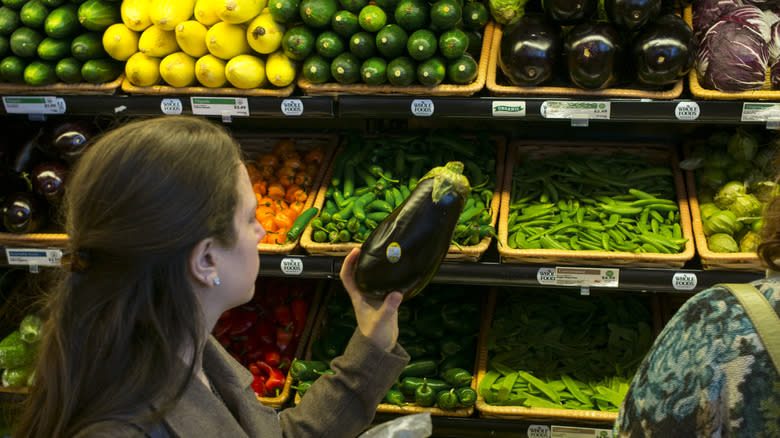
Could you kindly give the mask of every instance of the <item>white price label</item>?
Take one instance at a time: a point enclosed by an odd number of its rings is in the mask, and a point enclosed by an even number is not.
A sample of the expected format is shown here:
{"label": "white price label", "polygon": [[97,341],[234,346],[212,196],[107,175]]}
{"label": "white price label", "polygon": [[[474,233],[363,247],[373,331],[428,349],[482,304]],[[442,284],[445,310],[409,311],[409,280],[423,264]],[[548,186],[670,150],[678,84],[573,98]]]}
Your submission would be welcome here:
{"label": "white price label", "polygon": [[292,257],[287,257],[282,259],[280,264],[280,268],[283,273],[287,275],[301,275],[303,272],[303,263],[301,259]]}
{"label": "white price label", "polygon": [[612,438],[613,436],[612,430],[606,429],[583,427],[560,426],[554,425],[551,428],[551,438]]}
{"label": "white price label", "polygon": [[431,117],[434,113],[434,104],[432,100],[428,99],[414,99],[411,103],[411,111],[413,115],[420,117]]}
{"label": "white price label", "polygon": [[675,117],[679,120],[686,121],[690,121],[698,119],[700,112],[700,108],[697,102],[687,101],[677,103],[675,110]]}
{"label": "white price label", "polygon": [[537,272],[537,280],[539,284],[548,285],[553,285],[557,284],[556,281],[556,272],[555,268],[540,268]]}
{"label": "white price label", "polygon": [[164,114],[169,115],[178,115],[182,114],[183,108],[182,103],[180,99],[170,98],[166,98],[161,100],[161,110]]}
{"label": "white price label", "polygon": [[550,438],[551,431],[549,426],[545,425],[530,425],[527,430],[527,438]]}
{"label": "white price label", "polygon": [[673,288],[676,290],[693,290],[697,285],[697,275],[693,273],[685,273],[679,272],[674,274],[672,281]]}
{"label": "white price label", "polygon": [[611,111],[611,103],[602,101],[544,101],[540,108],[540,112],[543,117],[553,119],[592,119],[609,120]]}
{"label": "white price label", "polygon": [[539,284],[546,285],[589,287],[619,287],[619,269],[615,268],[570,267],[557,267],[555,268],[540,268],[537,272],[537,280]]}
{"label": "white price label", "polygon": [[3,103],[7,113],[20,114],[64,114],[66,110],[66,104],[63,98],[51,96],[3,96]]}
{"label": "white price label", "polygon": [[743,106],[741,118],[741,122],[754,122],[773,121],[780,120],[780,103],[749,103],[745,102]]}
{"label": "white price label", "polygon": [[284,99],[281,104],[281,111],[284,115],[289,116],[300,116],[303,114],[304,110],[303,102],[299,99]]}
{"label": "white price label", "polygon": [[206,97],[190,97],[191,102],[192,112],[194,115],[215,116],[250,116],[248,101],[247,98]]}
{"label": "white price label", "polygon": [[526,101],[492,101],[492,117],[526,117]]}
{"label": "white price label", "polygon": [[10,265],[39,266],[59,266],[61,263],[62,251],[57,249],[14,248],[6,248],[6,257]]}

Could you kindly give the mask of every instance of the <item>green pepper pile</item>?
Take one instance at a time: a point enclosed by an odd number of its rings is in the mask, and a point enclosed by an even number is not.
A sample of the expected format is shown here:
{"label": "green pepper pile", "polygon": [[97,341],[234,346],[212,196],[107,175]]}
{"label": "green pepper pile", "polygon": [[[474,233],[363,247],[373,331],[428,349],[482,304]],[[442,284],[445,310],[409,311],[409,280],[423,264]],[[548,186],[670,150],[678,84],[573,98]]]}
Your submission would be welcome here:
{"label": "green pepper pile", "polygon": [[[399,379],[384,397],[387,403],[403,406],[410,404],[422,407],[436,406],[446,410],[474,406],[478,394],[471,387],[473,376],[468,370],[473,369],[481,315],[480,295],[470,288],[448,285],[429,285],[422,293],[404,303],[399,309],[399,341],[412,359],[404,369]],[[332,295],[327,304],[327,324],[312,344],[312,361],[295,361],[291,368],[291,376],[298,381],[293,388],[302,396],[319,375],[330,372],[328,362],[343,352],[356,326],[354,312],[345,291],[339,290]]]}
{"label": "green pepper pile", "polygon": [[488,338],[488,365],[486,374],[479,384],[479,393],[490,405],[595,410],[616,412],[626,394],[633,374],[652,344],[651,315],[647,308],[633,296],[605,296],[587,297],[573,296],[562,290],[554,294],[534,291],[502,293],[499,297]]}
{"label": "green pepper pile", "polygon": [[473,140],[440,132],[406,137],[381,137],[374,139],[364,139],[356,135],[349,136],[345,151],[334,160],[332,176],[326,194],[326,200],[319,216],[311,221],[313,241],[323,243],[363,242],[375,227],[407,198],[421,177],[430,169],[450,161],[462,161],[465,167],[464,173],[471,184],[471,196],[466,205],[454,233],[453,240],[456,245],[475,245],[488,236],[495,236],[495,229],[491,226],[492,212],[490,206],[496,185],[495,156],[495,147],[486,134],[479,135]]}
{"label": "green pepper pile", "polygon": [[3,387],[10,388],[18,388],[30,385],[33,376],[34,364],[41,335],[42,320],[35,314],[28,314],[22,320],[19,327],[0,341],[0,369],[2,373],[1,382]]}
{"label": "green pepper pile", "polygon": [[516,166],[513,175],[508,223],[508,247],[515,249],[546,249],[588,251],[620,251],[642,253],[680,253],[687,241],[682,235],[679,208],[676,201],[672,170],[667,166],[651,163],[644,158],[624,153],[618,153],[608,156],[581,155],[577,154],[555,156],[539,160],[528,160]]}

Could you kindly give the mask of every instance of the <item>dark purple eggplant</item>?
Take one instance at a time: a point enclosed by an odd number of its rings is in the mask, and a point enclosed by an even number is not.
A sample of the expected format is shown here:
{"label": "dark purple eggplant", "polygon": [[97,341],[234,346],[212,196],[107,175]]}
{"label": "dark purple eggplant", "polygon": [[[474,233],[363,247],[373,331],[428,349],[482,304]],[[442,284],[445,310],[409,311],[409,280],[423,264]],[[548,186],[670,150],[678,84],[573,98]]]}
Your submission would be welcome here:
{"label": "dark purple eggplant", "polygon": [[69,163],[72,163],[79,157],[94,135],[92,126],[85,122],[77,121],[68,121],[60,124],[54,127],[51,131],[48,138],[48,148],[61,159]]}
{"label": "dark purple eggplant", "polygon": [[3,224],[7,231],[14,233],[32,233],[40,229],[46,221],[47,215],[46,204],[37,198],[33,193],[23,192],[17,192],[7,196],[3,202],[2,207],[2,214]]}
{"label": "dark purple eggplant", "polygon": [[618,80],[624,67],[625,57],[624,40],[614,27],[607,23],[597,22],[590,22],[577,25],[567,35],[564,45],[564,50],[566,54],[567,66],[570,80],[578,87],[588,89],[595,89],[607,87]]}
{"label": "dark purple eggplant", "polygon": [[632,31],[637,31],[654,20],[660,15],[662,8],[662,0],[605,0],[604,5],[606,14],[610,22],[619,30]]}
{"label": "dark purple eggplant", "polygon": [[31,174],[31,179],[34,191],[45,198],[52,203],[56,203],[61,199],[64,192],[65,183],[68,173],[67,167],[60,163],[56,162],[41,162],[33,170]]}
{"label": "dark purple eggplant", "polygon": [[652,86],[662,86],[671,84],[688,74],[693,66],[696,54],[692,29],[681,18],[674,14],[667,14],[660,17],[641,31],[632,44],[632,58],[637,77],[641,83]]}
{"label": "dark purple eggplant", "polygon": [[462,173],[464,165],[460,162],[449,162],[443,167],[434,168],[422,178],[407,199],[380,223],[371,233],[362,245],[355,273],[356,283],[363,294],[370,298],[383,299],[389,292],[400,291],[406,299],[414,296],[426,286],[437,271],[449,248],[454,231],[470,191],[468,180]]}
{"label": "dark purple eggplant", "polygon": [[38,131],[36,134],[26,140],[17,151],[11,169],[16,173],[30,172],[33,166],[44,157],[39,141],[41,137],[41,131]]}
{"label": "dark purple eggplant", "polygon": [[562,45],[559,28],[551,24],[542,15],[525,15],[505,27],[500,44],[499,53],[499,65],[503,73],[513,84],[521,86],[533,86],[547,81],[552,75],[559,60]]}
{"label": "dark purple eggplant", "polygon": [[569,25],[578,24],[587,21],[596,14],[598,6],[598,0],[542,0],[542,6],[547,17],[553,22],[560,25]]}

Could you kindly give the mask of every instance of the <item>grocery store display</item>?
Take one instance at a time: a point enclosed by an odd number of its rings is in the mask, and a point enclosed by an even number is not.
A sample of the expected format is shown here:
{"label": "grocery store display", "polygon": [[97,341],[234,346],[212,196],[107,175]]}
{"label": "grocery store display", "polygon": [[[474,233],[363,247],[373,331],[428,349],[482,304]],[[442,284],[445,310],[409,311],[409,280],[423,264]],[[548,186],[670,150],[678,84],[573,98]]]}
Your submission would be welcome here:
{"label": "grocery store display", "polygon": [[33,376],[34,366],[38,342],[41,337],[41,320],[36,314],[28,314],[22,320],[18,328],[5,337],[0,342],[0,368],[2,372],[1,384],[3,388],[19,388],[29,386]]}
{"label": "grocery store display", "polygon": [[90,0],[65,3],[31,0],[24,2],[4,2],[0,12],[0,38],[5,43],[0,45],[0,82],[38,86],[45,86],[57,83],[74,84],[84,83],[99,84],[114,81],[121,73],[121,64],[111,59],[104,49],[101,40],[103,31],[120,20],[119,5],[107,0]]}

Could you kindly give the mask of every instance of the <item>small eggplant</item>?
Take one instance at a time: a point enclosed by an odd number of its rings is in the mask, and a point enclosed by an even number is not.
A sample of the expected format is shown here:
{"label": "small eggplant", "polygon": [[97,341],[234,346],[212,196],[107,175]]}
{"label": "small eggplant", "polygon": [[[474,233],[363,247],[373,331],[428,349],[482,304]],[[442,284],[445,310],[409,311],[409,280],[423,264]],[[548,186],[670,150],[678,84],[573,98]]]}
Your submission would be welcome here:
{"label": "small eggplant", "polygon": [[419,182],[407,199],[380,223],[371,233],[362,245],[355,273],[356,284],[365,296],[376,299],[382,299],[391,291],[400,291],[406,300],[417,294],[427,285],[438,269],[449,248],[455,228],[470,192],[470,187],[467,179],[462,173],[464,165],[460,162],[448,162],[445,166],[432,169]]}
{"label": "small eggplant", "polygon": [[31,174],[31,178],[34,191],[38,194],[46,198],[49,202],[54,203],[60,200],[64,192],[65,182],[68,174],[68,170],[63,164],[56,162],[43,162],[36,165]]}
{"label": "small eggplant", "polygon": [[562,45],[559,28],[551,24],[542,15],[528,15],[523,16],[505,27],[500,44],[499,53],[499,66],[506,77],[514,84],[520,86],[533,86],[545,82],[552,76],[559,59]]}
{"label": "small eggplant", "polygon": [[609,23],[595,22],[589,22],[578,25],[571,29],[565,40],[564,48],[566,55],[569,77],[574,84],[580,88],[591,89],[605,88],[617,81],[623,67],[625,55],[624,43],[620,34]]}
{"label": "small eggplant", "polygon": [[692,29],[681,18],[674,14],[667,14],[662,16],[653,23],[643,29],[632,44],[632,57],[638,80],[644,84],[652,86],[664,86],[675,82],[686,75],[693,66],[696,54]]}
{"label": "small eggplant", "polygon": [[592,17],[596,12],[598,7],[598,0],[542,0],[542,6],[547,17],[553,22],[560,25],[569,25],[578,24],[586,21]]}
{"label": "small eggplant", "polygon": [[604,5],[606,14],[609,20],[617,29],[631,32],[640,30],[644,26],[653,21],[660,14],[662,7],[662,0],[605,0]]}
{"label": "small eggplant", "polygon": [[18,192],[10,194],[6,197],[2,205],[2,214],[3,224],[8,231],[12,233],[32,233],[40,229],[45,222],[47,216],[46,205],[37,198],[34,194],[26,192]]}
{"label": "small eggplant", "polygon": [[93,128],[86,123],[78,121],[73,121],[60,124],[54,127],[49,135],[48,148],[61,159],[69,163],[73,163],[81,154],[94,135]]}

